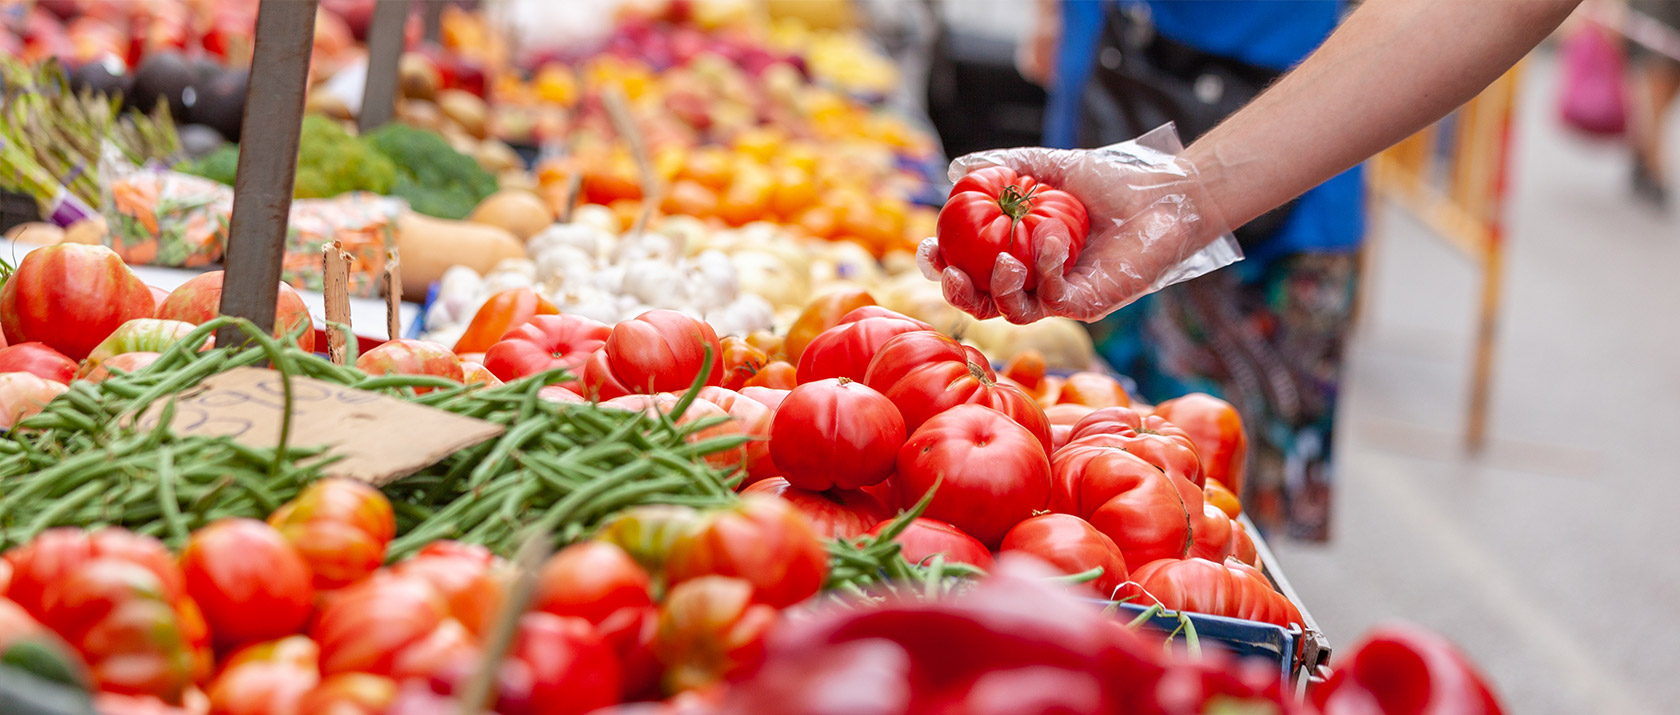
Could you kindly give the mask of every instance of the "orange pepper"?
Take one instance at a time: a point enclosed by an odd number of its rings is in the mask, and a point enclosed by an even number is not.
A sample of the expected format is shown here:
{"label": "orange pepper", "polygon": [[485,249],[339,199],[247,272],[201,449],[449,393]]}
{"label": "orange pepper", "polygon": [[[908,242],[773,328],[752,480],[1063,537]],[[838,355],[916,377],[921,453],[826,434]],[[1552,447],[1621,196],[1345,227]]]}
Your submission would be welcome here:
{"label": "orange pepper", "polygon": [[554,315],[559,313],[558,308],[530,287],[516,287],[496,293],[479,309],[453,348],[456,353],[484,353],[508,332],[528,322],[537,315]]}
{"label": "orange pepper", "polygon": [[768,363],[747,381],[743,386],[753,386],[792,390],[797,384],[796,377],[796,369],[791,363],[781,360],[775,360]]}
{"label": "orange pepper", "polygon": [[727,336],[720,340],[723,363],[723,387],[733,390],[738,390],[742,387],[771,361],[765,351],[751,344],[748,340],[734,336]]}
{"label": "orange pepper", "polygon": [[877,301],[867,291],[860,289],[849,289],[832,292],[817,298],[809,303],[789,329],[784,345],[784,351],[790,361],[798,361],[804,350],[817,335],[838,323],[840,319],[853,310],[860,307],[876,305]]}

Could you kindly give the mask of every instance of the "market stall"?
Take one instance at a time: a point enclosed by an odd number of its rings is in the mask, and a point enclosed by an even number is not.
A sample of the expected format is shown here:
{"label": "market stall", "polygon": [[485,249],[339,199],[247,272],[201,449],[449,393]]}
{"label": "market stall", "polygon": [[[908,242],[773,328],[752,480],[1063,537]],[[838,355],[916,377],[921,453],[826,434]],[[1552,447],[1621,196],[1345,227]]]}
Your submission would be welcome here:
{"label": "market stall", "polygon": [[[1246,435],[1232,406],[1205,394],[1144,406],[1094,360],[1088,336],[1072,321],[980,322],[950,306],[914,264],[949,189],[924,124],[883,106],[894,70],[857,29],[831,29],[773,11],[782,3],[681,2],[631,6],[589,48],[510,47],[494,13],[443,7],[434,45],[400,3],[220,4],[207,16],[185,3],[127,9],[75,2],[27,11],[3,109],[35,136],[75,115],[90,132],[8,149],[9,190],[32,199],[47,221],[16,232],[0,304],[0,550],[0,712],[81,713],[1091,712],[1498,712],[1475,670],[1438,636],[1397,628],[1372,634],[1331,677],[1328,645],[1241,508]],[[253,56],[242,121],[214,129],[227,143],[181,155],[175,113],[202,121],[193,82],[136,100],[146,68],[187,47],[228,61]],[[121,99],[107,99],[87,83],[88,66],[137,68]],[[1483,703],[1483,710],[1403,709],[1432,682],[1438,703]],[[37,61],[50,55],[71,59],[78,91]],[[392,101],[388,122],[367,119],[375,96]]]}

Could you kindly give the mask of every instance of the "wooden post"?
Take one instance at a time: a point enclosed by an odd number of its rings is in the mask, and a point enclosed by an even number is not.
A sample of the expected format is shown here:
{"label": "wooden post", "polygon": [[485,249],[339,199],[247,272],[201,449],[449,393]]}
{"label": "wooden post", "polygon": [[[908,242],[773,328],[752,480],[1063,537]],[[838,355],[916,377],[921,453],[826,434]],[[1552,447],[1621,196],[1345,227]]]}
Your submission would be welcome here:
{"label": "wooden post", "polygon": [[[272,332],[290,209],[318,0],[261,3],[256,26],[254,50],[241,133],[245,141],[239,154],[220,307],[221,314],[246,318],[264,330]],[[235,325],[218,330],[218,345],[242,344],[245,336]]]}
{"label": "wooden post", "polygon": [[643,197],[641,209],[627,234],[640,233],[651,218],[652,211],[659,201],[660,189],[657,175],[647,150],[645,141],[629,110],[626,98],[617,87],[610,87],[602,94],[605,107],[618,135],[628,146],[637,165]]}
{"label": "wooden post", "polygon": [[352,316],[349,304],[348,291],[349,255],[342,250],[342,244],[336,241],[322,245],[323,261],[323,291],[328,340],[328,354],[333,364],[342,365],[347,364],[347,333],[352,327]]}
{"label": "wooden post", "polygon": [[400,277],[400,256],[397,248],[388,249],[387,260],[383,275],[387,312],[387,339],[392,341],[402,338],[401,314],[400,310],[402,298],[402,285]]}
{"label": "wooden post", "polygon": [[365,134],[385,124],[394,116],[399,77],[399,63],[404,50],[405,28],[410,6],[409,0],[378,0],[370,22],[367,40],[367,71],[362,103],[358,118],[358,129]]}

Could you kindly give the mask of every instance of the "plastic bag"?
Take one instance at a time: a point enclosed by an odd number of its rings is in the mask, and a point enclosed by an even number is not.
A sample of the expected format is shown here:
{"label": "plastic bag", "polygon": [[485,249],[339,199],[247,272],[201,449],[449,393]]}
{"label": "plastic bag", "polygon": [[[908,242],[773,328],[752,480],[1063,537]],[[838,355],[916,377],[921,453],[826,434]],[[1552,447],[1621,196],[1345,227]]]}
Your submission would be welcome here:
{"label": "plastic bag", "polygon": [[408,206],[402,200],[364,192],[353,192],[329,199],[299,199],[292,203],[285,253],[282,262],[282,280],[296,288],[320,292],[324,289],[323,245],[336,240],[351,257],[347,293],[356,297],[376,297],[381,294],[382,278],[390,248],[395,245],[396,220]]}
{"label": "plastic bag", "polygon": [[1000,253],[989,287],[981,285],[942,259],[937,237],[922,241],[917,261],[925,277],[943,282],[945,298],[953,305],[981,319],[1001,315],[1013,323],[1029,323],[1051,315],[1091,322],[1101,318],[1147,294],[1241,260],[1241,250],[1223,218],[1218,216],[1194,167],[1179,156],[1183,149],[1174,127],[1170,123],[1133,140],[1091,150],[1023,148],[982,151],[952,161],[948,176],[955,181],[974,169],[1005,165],[1079,198],[1089,213],[1090,233],[1072,268],[1063,271],[1069,238],[1052,234],[1035,248],[1037,287],[1025,290],[1028,267],[1008,253]]}
{"label": "plastic bag", "polygon": [[1559,116],[1567,126],[1591,135],[1613,137],[1622,135],[1626,130],[1628,115],[1625,63],[1621,49],[1611,38],[1608,30],[1598,23],[1589,21],[1567,39],[1564,45],[1562,87],[1559,96]]}
{"label": "plastic bag", "polygon": [[128,264],[176,267],[203,267],[219,261],[225,248],[233,196],[230,188],[213,181],[152,166],[136,168],[112,142],[103,144],[99,170],[102,186],[102,209],[108,228],[105,242]]}

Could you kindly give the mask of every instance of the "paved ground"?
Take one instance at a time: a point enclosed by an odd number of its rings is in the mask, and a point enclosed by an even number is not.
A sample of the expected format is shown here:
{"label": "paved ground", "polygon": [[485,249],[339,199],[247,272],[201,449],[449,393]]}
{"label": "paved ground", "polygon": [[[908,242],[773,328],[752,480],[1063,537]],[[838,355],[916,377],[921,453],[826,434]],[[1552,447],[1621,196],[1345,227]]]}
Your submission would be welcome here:
{"label": "paved ground", "polygon": [[[1522,97],[1504,312],[1488,450],[1470,457],[1459,449],[1477,276],[1470,264],[1408,217],[1392,210],[1378,220],[1370,305],[1351,352],[1340,437],[1342,480],[1336,494],[1334,540],[1326,547],[1274,542],[1286,571],[1335,645],[1346,646],[1373,623],[1400,617],[1452,634],[1488,670],[1514,713],[1680,713],[1680,561],[1674,558],[1680,538],[1680,462],[1680,280],[1680,210],[1661,216],[1628,198],[1626,161],[1619,147],[1589,144],[1564,133],[1554,120],[1555,64],[1537,57]],[[1668,127],[1680,154],[1680,120]]]}

